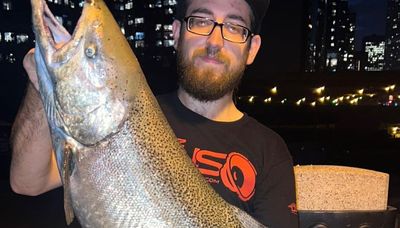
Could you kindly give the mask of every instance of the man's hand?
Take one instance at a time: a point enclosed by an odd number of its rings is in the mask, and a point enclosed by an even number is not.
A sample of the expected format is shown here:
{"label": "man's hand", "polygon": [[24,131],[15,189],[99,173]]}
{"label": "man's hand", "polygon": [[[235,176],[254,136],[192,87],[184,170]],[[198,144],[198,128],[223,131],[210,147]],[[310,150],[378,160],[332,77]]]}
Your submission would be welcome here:
{"label": "man's hand", "polygon": [[36,71],[36,65],[34,57],[34,53],[35,49],[33,48],[28,51],[23,60],[23,66],[28,75],[29,78],[32,83],[36,89],[37,90],[39,90],[38,79]]}
{"label": "man's hand", "polygon": [[30,81],[28,84],[25,97],[22,102],[14,123],[12,129],[10,140],[12,149],[12,157],[10,171],[10,180],[11,188],[17,193],[28,195],[37,195],[48,191],[61,185],[61,180],[58,171],[54,154],[52,151],[51,137],[45,113],[38,89],[38,77],[36,73],[36,66],[34,58],[34,49],[32,49],[24,56],[23,65],[29,77]]}

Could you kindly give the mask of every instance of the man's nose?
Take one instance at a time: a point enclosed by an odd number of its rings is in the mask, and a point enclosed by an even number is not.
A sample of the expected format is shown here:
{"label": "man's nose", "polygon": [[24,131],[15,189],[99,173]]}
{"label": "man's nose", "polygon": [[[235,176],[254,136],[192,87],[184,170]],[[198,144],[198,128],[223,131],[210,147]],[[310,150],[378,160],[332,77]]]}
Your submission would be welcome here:
{"label": "man's nose", "polygon": [[224,44],[224,40],[222,34],[222,27],[220,26],[216,26],[212,32],[207,39],[207,44],[213,46],[222,47]]}

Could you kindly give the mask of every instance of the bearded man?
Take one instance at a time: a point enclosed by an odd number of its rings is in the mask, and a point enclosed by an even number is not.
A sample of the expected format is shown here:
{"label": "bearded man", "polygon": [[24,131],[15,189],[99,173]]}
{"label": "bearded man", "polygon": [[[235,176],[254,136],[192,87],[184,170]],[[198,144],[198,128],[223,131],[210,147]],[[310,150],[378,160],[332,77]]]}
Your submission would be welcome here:
{"label": "bearded man", "polygon": [[[262,20],[269,4],[269,0],[180,0],[178,4],[176,19],[173,23],[173,32],[178,61],[179,87],[176,92],[158,97],[158,101],[169,123],[195,165],[214,189],[228,202],[242,209],[264,224],[270,227],[285,228],[298,227],[298,220],[295,208],[295,191],[292,159],[285,143],[277,134],[238,109],[233,101],[233,92],[241,80],[245,67],[253,62],[261,45],[260,29]],[[45,115],[37,90],[37,79],[32,50],[24,58],[24,65],[31,81],[24,101],[13,126],[12,146],[13,151],[10,180],[12,188],[17,193],[29,195],[37,195],[60,186],[61,182],[52,150],[51,140]]]}

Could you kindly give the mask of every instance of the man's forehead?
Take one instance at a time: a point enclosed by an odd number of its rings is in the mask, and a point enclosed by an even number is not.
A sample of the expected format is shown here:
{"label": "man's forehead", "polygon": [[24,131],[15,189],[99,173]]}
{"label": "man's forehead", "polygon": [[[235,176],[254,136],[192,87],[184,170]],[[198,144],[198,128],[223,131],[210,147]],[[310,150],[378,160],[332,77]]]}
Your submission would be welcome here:
{"label": "man's forehead", "polygon": [[207,14],[214,17],[218,17],[222,16],[225,18],[229,18],[233,19],[240,20],[246,23],[250,23],[250,12],[251,14],[250,6],[243,0],[188,0],[188,6],[187,10],[186,15],[190,15],[196,13],[200,13]]}

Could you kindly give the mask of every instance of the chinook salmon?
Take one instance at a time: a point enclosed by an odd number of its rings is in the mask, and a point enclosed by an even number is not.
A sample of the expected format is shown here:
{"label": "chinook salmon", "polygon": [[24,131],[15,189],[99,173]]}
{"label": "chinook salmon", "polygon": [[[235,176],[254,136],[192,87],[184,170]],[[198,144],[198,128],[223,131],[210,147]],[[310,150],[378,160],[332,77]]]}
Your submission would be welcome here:
{"label": "chinook salmon", "polygon": [[49,125],[58,167],[64,188],[64,200],[67,223],[71,223],[75,215],[83,227],[264,227],[243,211],[227,203],[212,189],[192,163],[168,124],[146,81],[138,62],[115,20],[102,0],[86,0],[74,33],[70,35],[56,19],[49,9],[44,0],[31,0],[34,30],[36,38],[35,55],[41,98],[43,102]]}

